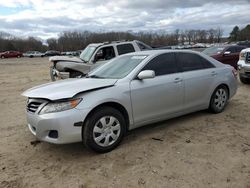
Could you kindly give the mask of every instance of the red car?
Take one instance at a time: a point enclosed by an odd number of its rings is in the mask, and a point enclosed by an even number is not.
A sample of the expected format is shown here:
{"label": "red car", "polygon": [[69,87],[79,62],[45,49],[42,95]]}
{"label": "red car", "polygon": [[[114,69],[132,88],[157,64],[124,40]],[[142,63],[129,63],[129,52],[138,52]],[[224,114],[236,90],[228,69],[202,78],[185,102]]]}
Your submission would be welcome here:
{"label": "red car", "polygon": [[204,50],[203,53],[207,54],[208,55],[221,62],[221,63],[228,64],[232,66],[236,69],[237,69],[237,63],[239,59],[239,52],[240,54],[241,50],[247,48],[243,46],[233,45],[229,45],[231,46],[223,46],[211,47]]}
{"label": "red car", "polygon": [[16,51],[8,51],[0,53],[0,57],[2,58],[6,58],[17,57],[18,58],[23,56],[24,55],[20,52]]}

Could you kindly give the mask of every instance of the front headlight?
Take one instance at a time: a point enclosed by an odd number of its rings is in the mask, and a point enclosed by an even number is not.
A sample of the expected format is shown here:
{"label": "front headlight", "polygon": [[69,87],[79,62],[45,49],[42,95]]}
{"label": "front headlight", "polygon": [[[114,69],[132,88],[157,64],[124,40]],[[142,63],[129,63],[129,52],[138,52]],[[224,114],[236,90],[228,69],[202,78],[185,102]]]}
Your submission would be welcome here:
{"label": "front headlight", "polygon": [[246,58],[246,52],[241,52],[239,56],[239,60],[245,60]]}
{"label": "front headlight", "polygon": [[39,114],[44,114],[48,113],[59,112],[67,110],[74,108],[80,103],[82,99],[75,99],[66,101],[58,102],[53,102],[49,103],[43,107]]}

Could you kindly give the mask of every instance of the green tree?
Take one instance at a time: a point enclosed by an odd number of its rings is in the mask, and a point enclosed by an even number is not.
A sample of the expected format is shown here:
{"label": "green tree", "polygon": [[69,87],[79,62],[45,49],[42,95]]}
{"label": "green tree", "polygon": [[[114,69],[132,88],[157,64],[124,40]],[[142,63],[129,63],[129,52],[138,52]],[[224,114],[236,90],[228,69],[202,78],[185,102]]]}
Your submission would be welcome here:
{"label": "green tree", "polygon": [[238,26],[235,26],[230,34],[229,38],[230,40],[231,41],[235,41],[239,40],[240,30]]}

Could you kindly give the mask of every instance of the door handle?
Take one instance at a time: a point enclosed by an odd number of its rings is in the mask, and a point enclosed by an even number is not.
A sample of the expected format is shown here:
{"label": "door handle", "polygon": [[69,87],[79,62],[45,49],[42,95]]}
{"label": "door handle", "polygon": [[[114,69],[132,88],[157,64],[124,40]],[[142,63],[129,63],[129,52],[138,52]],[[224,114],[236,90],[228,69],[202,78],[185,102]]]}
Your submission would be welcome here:
{"label": "door handle", "polygon": [[178,83],[184,81],[180,78],[175,78],[174,81],[174,83]]}
{"label": "door handle", "polygon": [[211,74],[212,76],[216,76],[218,74],[214,71],[212,71]]}

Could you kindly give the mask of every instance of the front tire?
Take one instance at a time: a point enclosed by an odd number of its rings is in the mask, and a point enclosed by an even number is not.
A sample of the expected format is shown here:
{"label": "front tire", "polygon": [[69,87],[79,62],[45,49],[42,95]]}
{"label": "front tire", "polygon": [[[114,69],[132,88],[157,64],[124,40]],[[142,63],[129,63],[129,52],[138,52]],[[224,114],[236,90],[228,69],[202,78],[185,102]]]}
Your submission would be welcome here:
{"label": "front tire", "polygon": [[125,129],[126,125],[125,120],[122,114],[117,110],[111,107],[103,107],[98,109],[87,119],[87,120],[85,124],[82,129],[82,137],[84,143],[86,147],[91,149],[97,152],[102,153],[108,152],[112,150],[118,146],[122,139],[125,133],[126,127]]}
{"label": "front tire", "polygon": [[227,87],[222,85],[222,86],[217,87],[214,92],[211,98],[210,102],[210,106],[209,108],[211,112],[216,113],[221,113],[225,108],[227,104],[229,97],[229,93]]}
{"label": "front tire", "polygon": [[56,81],[60,79],[59,78],[56,72],[56,68],[53,66],[51,66],[50,69],[50,76],[52,81]]}

